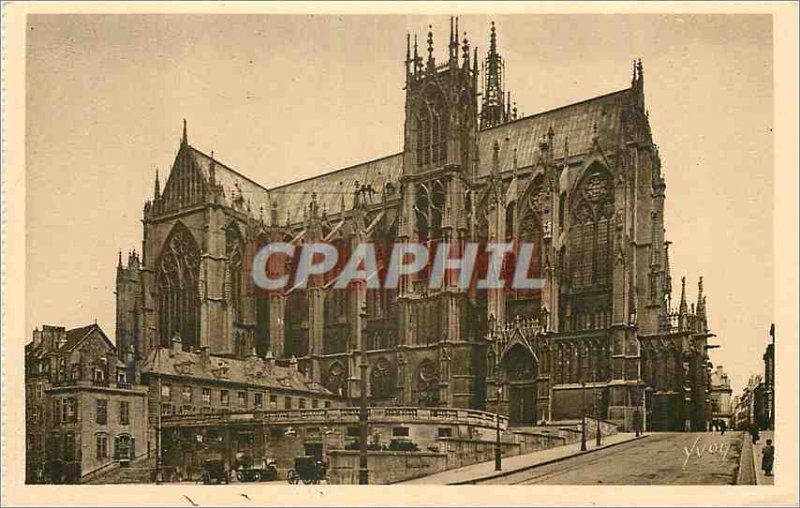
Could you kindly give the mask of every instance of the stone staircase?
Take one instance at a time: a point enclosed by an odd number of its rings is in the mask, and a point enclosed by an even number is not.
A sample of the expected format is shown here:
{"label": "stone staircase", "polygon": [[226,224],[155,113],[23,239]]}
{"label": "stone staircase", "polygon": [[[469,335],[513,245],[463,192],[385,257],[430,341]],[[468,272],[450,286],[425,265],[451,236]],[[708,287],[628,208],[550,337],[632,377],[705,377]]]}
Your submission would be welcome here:
{"label": "stone staircase", "polygon": [[107,470],[91,474],[82,480],[82,483],[89,484],[125,484],[152,483],[151,476],[156,464],[155,457],[148,458],[144,456],[133,461],[129,466],[125,467],[116,466]]}

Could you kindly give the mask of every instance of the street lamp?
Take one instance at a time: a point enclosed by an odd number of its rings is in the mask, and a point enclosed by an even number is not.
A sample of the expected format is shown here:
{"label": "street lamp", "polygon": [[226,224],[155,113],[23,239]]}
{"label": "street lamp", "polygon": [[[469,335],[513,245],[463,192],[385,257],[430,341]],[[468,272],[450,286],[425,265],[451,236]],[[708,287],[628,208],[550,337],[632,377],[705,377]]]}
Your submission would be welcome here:
{"label": "street lamp", "polygon": [[596,446],[599,447],[601,446],[601,432],[599,407],[597,393],[597,372],[596,368],[593,372],[594,386],[593,385],[594,405],[594,410],[596,422]]}
{"label": "street lamp", "polygon": [[502,387],[498,385],[497,390],[496,417],[496,431],[495,454],[495,471],[501,471],[502,467],[501,461],[502,459],[501,449],[500,430],[500,403],[502,392]]}
{"label": "street lamp", "polygon": [[586,440],[586,421],[585,398],[585,381],[581,381],[582,391],[582,410],[581,433],[581,444],[580,451],[587,451]]}
{"label": "street lamp", "polygon": [[[363,332],[359,341],[360,355],[360,400],[359,423],[360,430],[359,451],[359,485],[368,485],[368,455],[367,451],[368,423],[367,400],[367,372],[368,366],[365,351],[366,349],[363,344]],[[364,302],[361,309],[361,318],[360,327],[365,327],[367,316],[366,302]]]}

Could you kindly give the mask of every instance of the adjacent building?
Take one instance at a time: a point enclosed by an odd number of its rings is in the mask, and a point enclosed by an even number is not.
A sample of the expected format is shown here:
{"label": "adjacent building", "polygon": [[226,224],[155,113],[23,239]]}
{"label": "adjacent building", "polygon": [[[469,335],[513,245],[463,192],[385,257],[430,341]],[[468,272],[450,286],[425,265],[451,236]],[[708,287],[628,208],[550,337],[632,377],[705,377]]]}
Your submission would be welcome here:
{"label": "adjacent building", "polygon": [[[372,405],[485,409],[508,415],[516,427],[575,418],[587,411],[586,400],[597,400],[596,413],[630,430],[638,417],[652,430],[704,430],[710,417],[707,303],[700,280],[696,303],[688,303],[685,279],[674,306],[664,214],[666,184],[645,101],[643,64],[635,61],[629,87],[528,116],[520,114],[504,85],[505,65],[493,24],[485,58],[452,26],[443,56],[434,47],[432,31],[421,49],[410,37],[405,60],[404,142],[401,152],[272,189],[258,183],[256,170],[246,176],[190,143],[185,122],[177,154],[164,186],[156,174],[152,198],[144,204],[142,249],[118,267],[117,302],[119,352],[131,375],[160,348],[171,348],[176,333],[185,354],[229,359],[245,365],[250,356],[281,361],[297,358],[297,369],[314,384],[349,401],[359,396],[361,358],[368,362],[368,394]],[[460,250],[466,242],[529,242],[536,245],[530,275],[544,280],[542,288],[526,291],[499,289],[480,291],[459,287],[454,277],[432,288],[427,274],[405,277],[397,288],[370,288],[359,282],[344,291],[333,288],[335,274],[310,278],[308,286],[257,292],[250,275],[255,254],[263,244],[278,241],[299,245],[313,241],[332,243],[343,257],[360,243],[370,242],[383,254],[397,243],[449,244]],[[174,406],[199,410],[207,406],[193,402]],[[305,397],[311,405],[319,392],[309,392]]]}
{"label": "adjacent building", "polygon": [[721,365],[717,365],[711,376],[711,388],[710,392],[711,402],[712,420],[718,422],[723,421],[729,429],[732,425],[733,411],[732,390],[730,380]]}
{"label": "adjacent building", "polygon": [[97,324],[67,330],[63,327],[46,325],[33,332],[33,340],[25,347],[26,399],[26,483],[76,483],[87,475],[122,462],[128,462],[147,453],[147,414],[146,389],[131,383],[115,347]]}

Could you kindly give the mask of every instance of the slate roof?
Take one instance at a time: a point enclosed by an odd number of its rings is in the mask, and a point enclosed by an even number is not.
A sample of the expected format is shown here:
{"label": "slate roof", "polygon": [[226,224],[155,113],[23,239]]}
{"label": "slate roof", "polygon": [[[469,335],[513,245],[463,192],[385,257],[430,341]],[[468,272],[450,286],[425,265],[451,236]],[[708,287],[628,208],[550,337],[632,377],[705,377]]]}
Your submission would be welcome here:
{"label": "slate roof", "polygon": [[[605,144],[616,144],[621,134],[621,117],[623,106],[634,91],[628,88],[515,120],[478,132],[479,163],[477,177],[487,176],[491,172],[493,146],[496,140],[500,144],[499,167],[501,172],[511,171],[515,148],[518,168],[532,166],[537,162],[539,142],[551,127],[554,133],[553,154],[554,159],[586,153],[591,148],[595,123],[599,139]],[[403,152],[322,174],[315,177],[268,189],[215,159],[215,180],[223,187],[227,201],[239,195],[250,202],[251,214],[257,217],[262,206],[266,217],[271,207],[271,199],[278,201],[279,223],[284,224],[288,215],[292,225],[303,221],[303,210],[310,201],[312,193],[316,193],[319,206],[330,214],[339,213],[344,195],[344,209],[349,210],[353,205],[355,182],[372,185],[377,193],[375,199],[380,201],[384,186],[388,182],[398,183],[403,167]],[[210,178],[211,157],[190,146],[193,155],[205,178]]]}
{"label": "slate roof", "polygon": [[294,371],[289,367],[275,365],[269,368],[266,361],[260,358],[234,359],[210,355],[205,359],[202,354],[165,348],[152,350],[141,366],[142,374],[153,373],[176,376],[191,376],[191,378],[217,382],[223,382],[262,387],[266,389],[276,389],[315,393],[321,395],[334,395],[329,390],[306,379],[303,373]]}

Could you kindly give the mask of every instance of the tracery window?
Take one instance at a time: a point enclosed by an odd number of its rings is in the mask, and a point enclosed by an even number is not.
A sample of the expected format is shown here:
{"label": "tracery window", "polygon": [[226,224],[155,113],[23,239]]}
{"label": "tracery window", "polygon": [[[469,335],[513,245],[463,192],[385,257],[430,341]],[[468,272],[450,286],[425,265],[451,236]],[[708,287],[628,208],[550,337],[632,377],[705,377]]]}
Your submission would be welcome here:
{"label": "tracery window", "polygon": [[158,316],[161,345],[168,346],[175,333],[179,334],[184,348],[188,350],[197,346],[199,338],[199,297],[198,282],[200,255],[199,249],[188,229],[180,223],[175,227],[164,245],[158,263],[157,281],[158,293]]}
{"label": "tracery window", "polygon": [[371,391],[373,399],[387,399],[392,397],[395,391],[396,381],[396,373],[389,361],[384,358],[380,358],[372,370],[370,379]]}
{"label": "tracery window", "polygon": [[608,173],[598,165],[593,165],[577,190],[573,201],[572,218],[570,228],[570,250],[571,280],[573,288],[587,288],[610,283],[611,269],[611,235],[613,208],[614,204],[612,184]]}
{"label": "tracery window", "polygon": [[421,183],[416,186],[416,197],[414,205],[418,237],[421,242],[439,239],[441,235],[442,219],[445,203],[445,197],[446,195],[444,185],[440,180],[434,180],[429,182]]}
{"label": "tracery window", "polygon": [[419,167],[437,166],[445,163],[447,158],[447,141],[449,120],[444,98],[438,89],[430,89],[424,97],[416,115],[417,141],[417,163]]}
{"label": "tracery window", "polygon": [[417,373],[416,386],[417,384],[418,405],[421,407],[433,407],[438,406],[440,401],[439,394],[439,372],[438,365],[434,362],[430,360],[424,360],[420,365]]}

